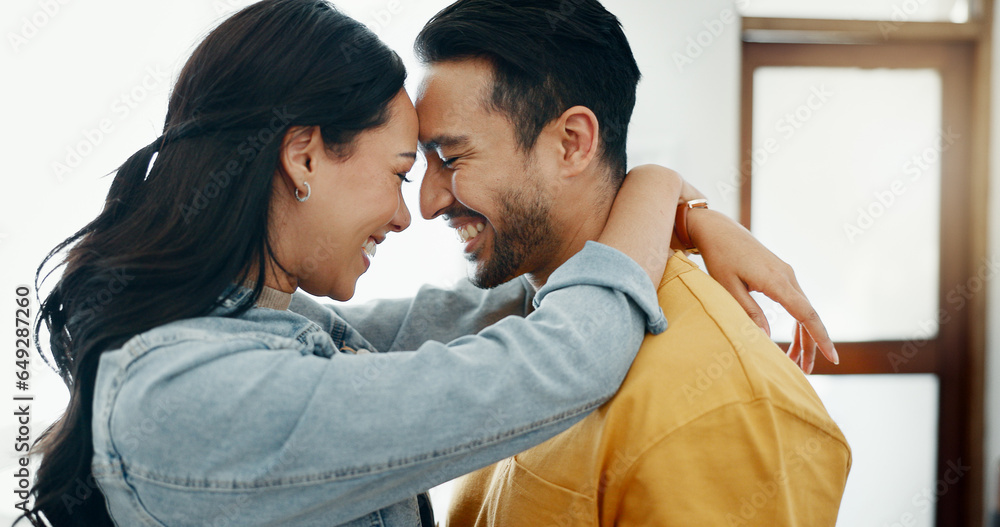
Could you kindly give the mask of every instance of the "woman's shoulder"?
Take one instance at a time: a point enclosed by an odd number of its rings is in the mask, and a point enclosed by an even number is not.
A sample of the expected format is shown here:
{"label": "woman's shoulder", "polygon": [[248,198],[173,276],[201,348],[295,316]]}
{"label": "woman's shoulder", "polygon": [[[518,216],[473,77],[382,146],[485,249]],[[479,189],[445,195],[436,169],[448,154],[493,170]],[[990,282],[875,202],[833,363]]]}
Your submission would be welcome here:
{"label": "woman's shoulder", "polygon": [[218,360],[237,361],[242,353],[257,351],[279,351],[330,356],[334,349],[328,334],[313,322],[297,314],[266,309],[252,309],[239,317],[207,316],[179,320],[155,327],[130,338],[120,348],[104,352],[100,360],[99,377],[117,376],[124,379],[139,376],[159,378],[180,370],[190,370]]}
{"label": "woman's shoulder", "polygon": [[[265,455],[265,449],[278,450],[281,435],[264,430],[291,430],[299,406],[307,403],[322,371],[317,362],[331,346],[329,336],[308,320],[271,310],[255,309],[239,317],[199,317],[165,324],[135,336],[118,349],[106,351],[100,357],[92,404],[95,472],[115,477],[116,466],[126,466],[132,475],[163,484],[216,485],[209,474],[233,465],[229,450]],[[290,376],[277,373],[290,369],[299,374],[286,394],[278,384]],[[250,481],[260,467],[253,462],[235,479]]]}
{"label": "woman's shoulder", "polygon": [[[254,309],[239,317],[215,316],[206,316],[179,320],[153,328],[131,338],[122,346],[122,350],[133,356],[140,355],[155,349],[179,345],[203,348],[212,348],[220,346],[232,347],[242,342],[245,346],[281,349],[292,345],[299,335],[311,329],[312,324],[307,320],[296,316],[274,316],[275,311]],[[267,311],[270,313],[256,313],[261,311]]]}

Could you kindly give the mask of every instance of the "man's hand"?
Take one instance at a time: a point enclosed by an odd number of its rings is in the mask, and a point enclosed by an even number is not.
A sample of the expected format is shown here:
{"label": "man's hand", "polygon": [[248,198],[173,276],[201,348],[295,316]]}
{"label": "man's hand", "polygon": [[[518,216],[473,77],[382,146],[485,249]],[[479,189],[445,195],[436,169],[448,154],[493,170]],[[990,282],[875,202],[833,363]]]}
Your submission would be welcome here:
{"label": "man's hand", "polygon": [[688,222],[690,237],[701,253],[709,272],[740,304],[754,322],[770,336],[770,328],[761,308],[750,295],[750,291],[760,291],[783,306],[798,322],[788,353],[789,357],[807,374],[812,372],[817,348],[834,364],[839,363],[839,357],[823,323],[798,284],[793,269],[767,249],[741,225],[717,211],[701,209],[689,211]]}

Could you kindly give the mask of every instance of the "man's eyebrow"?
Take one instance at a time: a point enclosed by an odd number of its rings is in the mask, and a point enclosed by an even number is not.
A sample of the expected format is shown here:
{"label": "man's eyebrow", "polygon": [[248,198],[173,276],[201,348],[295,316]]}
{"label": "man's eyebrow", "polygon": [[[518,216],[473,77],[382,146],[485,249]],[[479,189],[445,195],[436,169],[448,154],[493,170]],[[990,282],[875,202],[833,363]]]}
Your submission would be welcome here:
{"label": "man's eyebrow", "polygon": [[399,157],[404,157],[409,158],[415,160],[417,155],[416,152],[408,152],[406,153],[401,153],[400,152]]}
{"label": "man's eyebrow", "polygon": [[421,149],[425,152],[433,151],[443,147],[464,147],[469,144],[469,140],[468,136],[438,136],[426,141],[421,142],[420,145]]}

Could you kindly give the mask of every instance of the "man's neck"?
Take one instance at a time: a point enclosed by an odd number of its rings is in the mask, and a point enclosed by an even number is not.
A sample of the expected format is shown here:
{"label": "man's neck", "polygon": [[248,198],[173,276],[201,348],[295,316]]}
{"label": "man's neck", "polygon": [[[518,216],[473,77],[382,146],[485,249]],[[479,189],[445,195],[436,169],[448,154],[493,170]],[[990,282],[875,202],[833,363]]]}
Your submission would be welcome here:
{"label": "man's neck", "polygon": [[552,213],[554,222],[559,230],[556,235],[559,242],[551,257],[544,259],[544,265],[526,274],[526,278],[536,291],[543,287],[553,272],[585,247],[586,242],[596,240],[604,230],[613,204],[613,196],[602,198],[600,193],[589,193],[575,196],[564,196],[561,202],[555,204]]}

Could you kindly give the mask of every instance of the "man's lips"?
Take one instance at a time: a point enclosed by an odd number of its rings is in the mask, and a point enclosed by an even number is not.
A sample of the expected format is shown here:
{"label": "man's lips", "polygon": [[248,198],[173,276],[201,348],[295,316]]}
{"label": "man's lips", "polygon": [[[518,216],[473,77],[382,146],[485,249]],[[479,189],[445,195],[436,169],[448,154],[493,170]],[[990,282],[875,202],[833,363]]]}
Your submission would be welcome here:
{"label": "man's lips", "polygon": [[460,240],[464,243],[470,242],[476,238],[484,231],[489,223],[485,217],[468,209],[463,209],[459,210],[452,210],[445,214],[445,218],[449,226],[456,230]]}
{"label": "man's lips", "polygon": [[480,222],[486,224],[488,221],[485,216],[464,207],[460,208],[452,207],[442,213],[443,217],[451,228],[457,228],[462,225]]}

